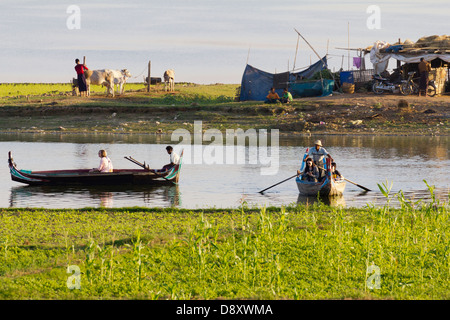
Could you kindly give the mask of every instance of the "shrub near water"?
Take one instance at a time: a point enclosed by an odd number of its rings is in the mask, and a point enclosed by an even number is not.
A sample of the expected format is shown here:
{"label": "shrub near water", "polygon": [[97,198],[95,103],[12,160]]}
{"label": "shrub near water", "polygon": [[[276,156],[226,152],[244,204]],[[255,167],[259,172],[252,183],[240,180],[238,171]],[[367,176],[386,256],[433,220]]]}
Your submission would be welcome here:
{"label": "shrub near water", "polygon": [[[415,206],[407,205],[400,209],[370,207],[366,209],[334,209],[320,205],[282,208],[196,211],[169,209],[28,210],[16,209],[2,209],[0,219],[0,294],[2,298],[66,299],[83,298],[207,299],[224,298],[279,299],[376,298],[413,299],[448,299],[449,263],[449,207],[435,202],[428,205]],[[69,290],[67,284],[69,264],[80,267],[81,288]],[[368,271],[373,264],[380,270],[380,289],[367,285],[373,276]]]}

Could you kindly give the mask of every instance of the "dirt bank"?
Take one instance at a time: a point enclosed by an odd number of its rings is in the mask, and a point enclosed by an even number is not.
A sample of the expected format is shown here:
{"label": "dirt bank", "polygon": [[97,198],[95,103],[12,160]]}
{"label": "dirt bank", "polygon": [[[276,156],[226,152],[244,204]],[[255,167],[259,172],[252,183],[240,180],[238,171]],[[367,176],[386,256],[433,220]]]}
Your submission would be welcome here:
{"label": "dirt bank", "polygon": [[269,105],[258,102],[206,102],[179,96],[175,93],[161,100],[162,92],[156,95],[140,92],[130,92],[114,98],[97,95],[87,98],[60,96],[35,97],[26,99],[2,99],[0,110],[0,132],[68,132],[151,133],[159,132],[170,133],[179,127],[192,131],[194,121],[199,120],[203,121],[203,129],[216,128],[221,130],[241,128],[245,130],[250,128],[261,129],[280,129],[280,134],[307,134],[311,133],[334,134],[374,134],[449,135],[450,97],[446,96],[429,98],[413,96],[361,94],[342,94],[324,97],[297,99],[290,105],[275,104]]}

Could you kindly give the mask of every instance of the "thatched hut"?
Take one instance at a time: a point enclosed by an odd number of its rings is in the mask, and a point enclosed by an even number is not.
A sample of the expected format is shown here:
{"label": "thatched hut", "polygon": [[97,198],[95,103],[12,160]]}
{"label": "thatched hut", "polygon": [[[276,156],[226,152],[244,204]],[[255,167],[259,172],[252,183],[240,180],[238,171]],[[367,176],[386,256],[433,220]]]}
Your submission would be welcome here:
{"label": "thatched hut", "polygon": [[[397,67],[403,69],[405,74],[410,71],[416,71],[418,74],[418,64],[422,58],[431,63],[432,70],[429,75],[430,79],[435,81],[437,88],[437,94],[443,94],[447,91],[450,91],[448,87],[449,83],[450,53],[450,35],[444,35],[440,36],[435,35],[420,38],[415,42],[406,39],[404,42],[399,41],[393,44],[381,41],[377,41],[373,46],[366,48],[366,53],[370,53],[370,59],[374,66],[375,73],[381,73],[387,69],[388,62],[391,58],[397,60]],[[402,61],[405,64],[401,65]]]}

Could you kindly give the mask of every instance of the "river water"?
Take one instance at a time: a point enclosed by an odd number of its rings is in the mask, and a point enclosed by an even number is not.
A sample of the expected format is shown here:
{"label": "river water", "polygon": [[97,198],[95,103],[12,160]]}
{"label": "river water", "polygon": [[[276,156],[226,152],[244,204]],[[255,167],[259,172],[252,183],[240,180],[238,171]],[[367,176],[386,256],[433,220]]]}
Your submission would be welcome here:
{"label": "river water", "polygon": [[[368,205],[384,205],[387,201],[378,188],[378,184],[392,185],[391,196],[401,190],[407,199],[415,201],[422,198],[429,202],[430,193],[423,179],[434,188],[434,193],[440,201],[448,201],[449,189],[448,175],[450,166],[449,153],[450,137],[384,136],[344,136],[280,137],[278,153],[269,151],[270,158],[263,159],[263,146],[255,148],[241,145],[240,149],[234,145],[223,148],[223,159],[234,155],[236,160],[219,163],[197,157],[199,153],[205,154],[206,145],[180,145],[170,140],[171,136],[142,135],[23,134],[0,134],[0,155],[4,156],[4,165],[0,167],[0,207],[84,208],[89,207],[130,207],[134,206],[151,207],[173,207],[193,209],[202,208],[237,208],[243,203],[251,207],[290,205],[299,202],[311,203],[318,200],[313,197],[306,198],[299,195],[295,179],[291,179],[260,194],[260,191],[295,174],[306,148],[313,145],[314,140],[321,139],[324,146],[338,164],[338,170],[348,179],[373,191],[367,192],[348,182],[343,197],[321,200],[332,205],[351,207],[364,207]],[[184,148],[184,158],[179,185],[152,187],[105,186],[99,187],[30,187],[11,180],[7,163],[7,154],[10,150],[19,169],[36,170],[78,169],[98,167],[98,149],[106,149],[116,168],[139,168],[123,157],[130,156],[155,168],[161,167],[168,162],[169,157],[165,150],[167,144],[172,144],[178,153]],[[242,150],[246,160],[238,164],[236,158]],[[390,204],[397,206],[395,197]]]}

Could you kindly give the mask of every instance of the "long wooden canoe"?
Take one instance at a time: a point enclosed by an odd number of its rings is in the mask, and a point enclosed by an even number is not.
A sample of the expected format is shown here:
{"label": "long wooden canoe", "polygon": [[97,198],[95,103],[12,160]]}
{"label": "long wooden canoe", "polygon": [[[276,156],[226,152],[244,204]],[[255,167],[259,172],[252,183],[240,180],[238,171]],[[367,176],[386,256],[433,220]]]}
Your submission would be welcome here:
{"label": "long wooden canoe", "polygon": [[181,170],[182,157],[181,153],[179,163],[168,170],[163,172],[144,169],[114,169],[113,172],[104,173],[98,172],[89,172],[91,169],[65,170],[39,171],[23,170],[18,169],[11,155],[11,150],[8,154],[8,162],[12,181],[18,182],[30,185],[120,185],[126,184],[141,185],[169,184],[178,183]]}

